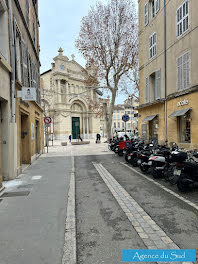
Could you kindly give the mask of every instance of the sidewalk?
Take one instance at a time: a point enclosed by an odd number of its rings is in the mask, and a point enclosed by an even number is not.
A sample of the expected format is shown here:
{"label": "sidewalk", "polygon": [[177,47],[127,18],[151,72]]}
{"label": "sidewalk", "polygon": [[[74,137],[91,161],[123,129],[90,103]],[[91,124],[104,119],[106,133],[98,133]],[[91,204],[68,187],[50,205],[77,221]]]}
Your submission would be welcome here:
{"label": "sidewalk", "polygon": [[[114,154],[108,148],[108,143],[103,143],[107,140],[102,138],[101,143],[95,143],[95,139],[90,139],[90,144],[82,145],[71,145],[71,143],[69,142],[67,142],[67,146],[61,146],[61,141],[55,140],[54,142],[54,146],[49,146],[48,150],[48,154],[45,154],[41,155],[45,157],[47,155],[49,156],[54,155],[63,155],[60,153],[64,153],[64,155],[69,156],[71,155],[71,153],[75,156],[95,155]],[[45,148],[45,153],[47,150],[47,148]],[[72,141],[75,142],[75,140]]]}
{"label": "sidewalk", "polygon": [[14,181],[4,182],[5,189],[0,195],[0,264],[39,264],[50,263],[57,264],[61,263],[62,253],[64,242],[65,225],[67,201],[70,177],[71,165],[71,158],[64,148],[55,146],[49,154],[44,154],[30,166],[20,175]]}

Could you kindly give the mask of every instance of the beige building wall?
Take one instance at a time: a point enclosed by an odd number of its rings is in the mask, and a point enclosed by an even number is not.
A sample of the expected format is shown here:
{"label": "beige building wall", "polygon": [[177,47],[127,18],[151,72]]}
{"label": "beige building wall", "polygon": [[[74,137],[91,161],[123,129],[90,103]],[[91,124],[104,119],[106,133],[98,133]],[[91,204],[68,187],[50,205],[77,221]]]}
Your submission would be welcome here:
{"label": "beige building wall", "polygon": [[134,109],[140,104],[135,100],[133,100],[132,105],[129,99],[129,102],[122,105],[116,105],[114,108],[113,116],[112,121],[112,130],[113,132],[118,131],[125,131],[125,123],[122,119],[122,116],[126,114],[129,115],[130,120],[127,122],[126,123],[126,131],[131,132],[134,134],[134,130],[136,134],[138,131],[138,116],[135,116],[134,118],[134,114],[137,115],[138,115],[138,110]]}
{"label": "beige building wall", "polygon": [[14,161],[12,157],[11,126],[10,101],[10,75],[11,71],[10,62],[9,36],[8,17],[8,11],[6,1],[0,1],[0,28],[1,26],[0,35],[0,190],[2,186],[2,180],[6,180],[9,176],[13,174],[13,165]]}
{"label": "beige building wall", "polygon": [[[149,132],[149,127],[153,121],[144,121],[145,118],[156,115],[154,119],[158,119],[158,140],[164,141],[166,138],[165,127],[166,129],[165,116],[167,117],[167,136],[168,142],[175,141],[186,148],[196,147],[198,142],[195,131],[196,125],[196,114],[197,108],[194,102],[198,100],[198,77],[197,73],[198,61],[197,59],[198,49],[197,41],[198,37],[198,19],[197,15],[198,1],[188,0],[189,14],[189,28],[181,36],[177,37],[177,19],[176,21],[177,10],[184,2],[184,0],[174,0],[166,1],[166,49],[167,69],[166,73],[167,77],[167,98],[165,98],[164,48],[164,0],[159,0],[160,7],[154,18],[151,18],[151,1],[139,0],[139,42],[140,86],[139,128],[140,134],[142,134],[142,128],[147,126],[147,139],[150,138]],[[172,118],[168,117],[176,111],[182,110],[183,109],[193,109],[188,111],[190,113],[191,141],[190,143],[181,143],[180,140],[179,121],[180,117]],[[178,76],[177,59],[188,51],[190,56],[189,63],[189,67],[190,71],[189,76],[189,86],[183,90],[178,90]],[[161,69],[161,96],[158,100],[154,100],[152,89],[150,92],[149,102],[146,102],[146,77],[150,76],[156,69]],[[149,37],[153,32],[156,32],[157,39],[156,48],[156,55],[153,59],[149,59]],[[148,1],[149,5],[149,23],[145,27],[145,5]],[[181,107],[178,107],[177,103],[182,101],[187,100],[188,104]],[[167,100],[167,114],[165,114],[165,100]]]}
{"label": "beige building wall", "polygon": [[43,151],[44,142],[43,119],[43,111],[40,104],[40,75],[39,44],[39,31],[38,8],[38,0],[35,5],[33,1],[21,0],[18,4],[13,0],[12,3],[12,10],[14,17],[13,21],[15,30],[14,34],[15,36],[15,44],[19,39],[19,43],[15,50],[16,54],[16,80],[15,85],[16,95],[22,91],[22,87],[36,88],[36,101],[23,101],[19,95],[16,100],[16,117],[17,131],[15,136],[17,137],[17,146],[16,150],[17,156],[17,170],[16,174],[20,174],[23,164],[31,164]]}

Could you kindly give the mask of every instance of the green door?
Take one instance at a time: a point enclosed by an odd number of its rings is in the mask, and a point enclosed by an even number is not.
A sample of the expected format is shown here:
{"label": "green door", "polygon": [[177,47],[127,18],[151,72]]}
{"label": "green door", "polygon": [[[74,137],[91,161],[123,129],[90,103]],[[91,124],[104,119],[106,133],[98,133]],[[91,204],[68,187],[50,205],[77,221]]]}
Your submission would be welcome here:
{"label": "green door", "polygon": [[73,139],[77,139],[79,134],[80,134],[80,118],[78,117],[72,117],[72,137]]}

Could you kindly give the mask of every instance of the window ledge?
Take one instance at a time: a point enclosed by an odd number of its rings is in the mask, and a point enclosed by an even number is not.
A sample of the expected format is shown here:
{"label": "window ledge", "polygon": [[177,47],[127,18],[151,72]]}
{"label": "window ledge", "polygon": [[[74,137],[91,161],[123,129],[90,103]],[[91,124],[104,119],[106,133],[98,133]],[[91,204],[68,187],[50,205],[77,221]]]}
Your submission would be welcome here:
{"label": "window ledge", "polygon": [[0,65],[2,65],[8,72],[12,72],[12,68],[11,67],[8,63],[9,62],[5,62],[7,61],[0,55]]}

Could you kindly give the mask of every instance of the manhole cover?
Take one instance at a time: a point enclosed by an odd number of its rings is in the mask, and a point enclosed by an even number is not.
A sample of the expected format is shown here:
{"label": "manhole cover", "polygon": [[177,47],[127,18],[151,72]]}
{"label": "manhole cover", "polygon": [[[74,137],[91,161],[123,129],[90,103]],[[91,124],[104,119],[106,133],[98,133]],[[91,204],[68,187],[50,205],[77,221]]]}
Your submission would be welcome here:
{"label": "manhole cover", "polygon": [[21,192],[7,192],[3,193],[0,197],[8,197],[23,196],[28,196],[30,192],[28,191],[23,191]]}
{"label": "manhole cover", "polygon": [[18,189],[25,188],[31,188],[35,185],[31,184],[26,184],[28,185],[21,185],[17,187]]}

